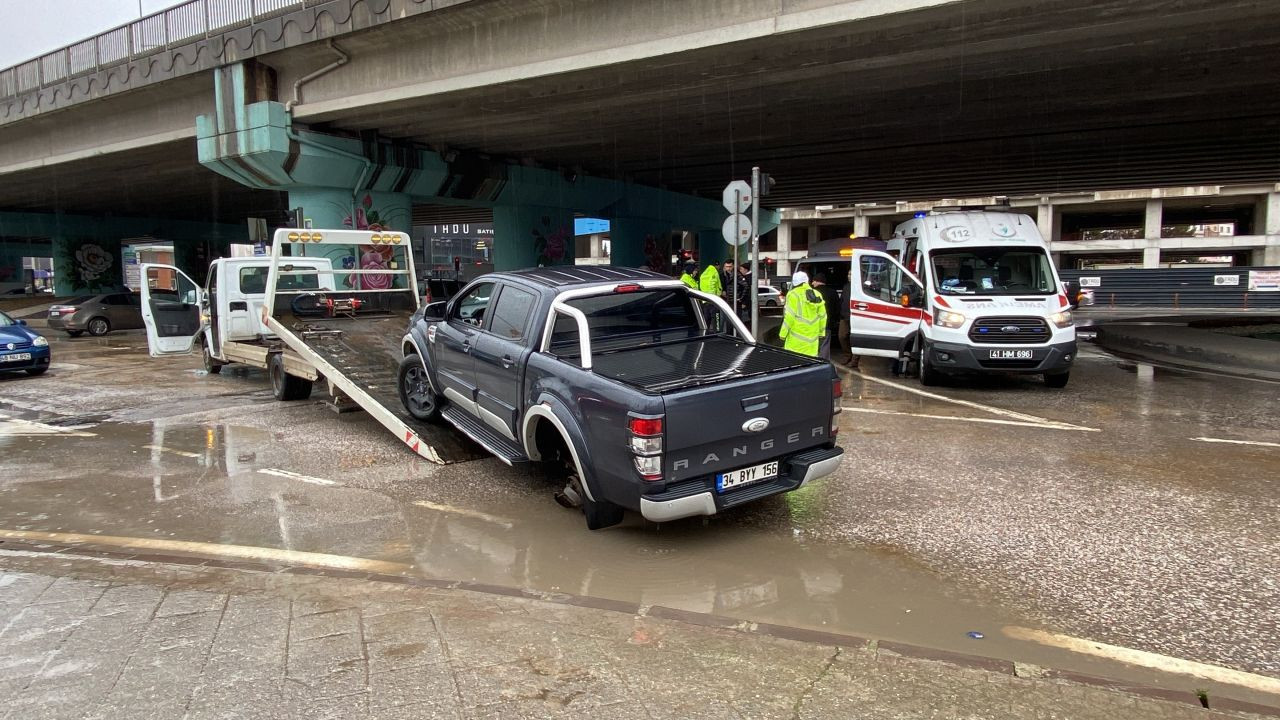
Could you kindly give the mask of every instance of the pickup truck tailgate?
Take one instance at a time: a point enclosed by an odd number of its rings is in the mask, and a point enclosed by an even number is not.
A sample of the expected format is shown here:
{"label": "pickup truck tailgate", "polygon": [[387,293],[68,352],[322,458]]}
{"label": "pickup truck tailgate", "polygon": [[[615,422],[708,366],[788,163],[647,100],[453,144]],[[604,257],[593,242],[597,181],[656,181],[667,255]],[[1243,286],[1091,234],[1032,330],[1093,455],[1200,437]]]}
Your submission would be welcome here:
{"label": "pickup truck tailgate", "polygon": [[[675,391],[664,395],[666,413],[665,428],[666,465],[670,482],[757,464],[786,455],[830,443],[833,371],[826,362],[809,364],[757,376]],[[753,431],[747,429],[749,422],[761,418],[769,421],[764,429]]]}

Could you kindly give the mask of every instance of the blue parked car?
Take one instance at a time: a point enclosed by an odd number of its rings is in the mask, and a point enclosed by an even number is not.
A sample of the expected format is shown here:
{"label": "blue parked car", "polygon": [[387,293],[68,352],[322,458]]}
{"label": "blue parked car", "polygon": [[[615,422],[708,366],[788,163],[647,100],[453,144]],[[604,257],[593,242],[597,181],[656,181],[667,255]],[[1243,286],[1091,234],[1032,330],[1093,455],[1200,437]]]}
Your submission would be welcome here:
{"label": "blue parked car", "polygon": [[0,311],[0,372],[25,370],[29,375],[41,375],[48,370],[51,358],[49,344],[46,338],[27,327],[25,320],[16,320]]}

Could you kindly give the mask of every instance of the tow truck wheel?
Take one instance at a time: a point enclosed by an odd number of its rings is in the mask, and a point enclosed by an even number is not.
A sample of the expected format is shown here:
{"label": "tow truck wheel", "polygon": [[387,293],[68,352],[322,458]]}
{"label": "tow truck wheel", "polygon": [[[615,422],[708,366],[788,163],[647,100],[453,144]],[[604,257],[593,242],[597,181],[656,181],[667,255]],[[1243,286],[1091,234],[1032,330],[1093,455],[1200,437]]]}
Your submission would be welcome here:
{"label": "tow truck wheel", "polygon": [[941,379],[941,374],[933,367],[930,357],[932,353],[932,349],[926,342],[922,342],[918,364],[919,379],[922,385],[929,386],[939,385]]}
{"label": "tow truck wheel", "polygon": [[285,370],[282,357],[279,353],[272,355],[269,365],[269,371],[273,392],[277,400],[286,401],[303,400],[309,398],[312,390],[312,381],[301,378],[288,374]]}
{"label": "tow truck wheel", "polygon": [[1059,389],[1063,388],[1068,384],[1070,372],[1061,372],[1063,373],[1047,374],[1044,377],[1045,385],[1050,388]]}
{"label": "tow truck wheel", "polygon": [[440,399],[433,391],[426,372],[419,357],[415,354],[408,354],[401,360],[398,373],[398,387],[400,399],[407,412],[416,419],[422,421],[433,421],[438,418],[440,409]]}
{"label": "tow truck wheel", "polygon": [[204,370],[210,374],[219,374],[224,363],[218,361],[212,357],[208,344],[202,343],[202,357]]}

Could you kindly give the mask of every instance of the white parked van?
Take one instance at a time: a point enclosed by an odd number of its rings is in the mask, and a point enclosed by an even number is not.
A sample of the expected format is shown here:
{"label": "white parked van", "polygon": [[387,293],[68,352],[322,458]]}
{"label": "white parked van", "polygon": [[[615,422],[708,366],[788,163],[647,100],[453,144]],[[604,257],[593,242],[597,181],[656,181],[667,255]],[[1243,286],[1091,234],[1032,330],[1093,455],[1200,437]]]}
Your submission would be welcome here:
{"label": "white parked van", "polygon": [[850,346],[855,354],[907,359],[903,366],[915,368],[923,384],[935,384],[941,374],[952,372],[1001,372],[1043,374],[1048,387],[1064,388],[1077,351],[1074,325],[1068,301],[1036,222],[1026,215],[1000,212],[966,211],[932,213],[898,225],[884,252],[857,249],[853,252],[850,294]]}

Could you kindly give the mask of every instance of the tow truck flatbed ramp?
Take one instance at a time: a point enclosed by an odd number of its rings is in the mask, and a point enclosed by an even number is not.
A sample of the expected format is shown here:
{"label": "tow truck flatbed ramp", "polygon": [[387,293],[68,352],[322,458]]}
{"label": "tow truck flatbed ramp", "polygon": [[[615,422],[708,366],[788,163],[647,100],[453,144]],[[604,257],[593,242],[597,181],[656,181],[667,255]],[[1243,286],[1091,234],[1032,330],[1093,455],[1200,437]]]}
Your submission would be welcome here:
{"label": "tow truck flatbed ramp", "polygon": [[[279,230],[276,234],[268,280],[267,304],[262,311],[267,325],[287,346],[317,369],[335,389],[344,394],[395,435],[413,452],[435,463],[446,464],[479,459],[486,455],[482,449],[449,427],[414,420],[403,407],[398,394],[398,368],[402,356],[401,341],[419,301],[408,238],[404,233],[374,233],[354,231],[319,231]],[[280,289],[280,277],[291,275],[289,256],[281,256],[282,247],[290,247],[296,255],[318,253],[326,244],[354,247],[358,258],[362,249],[387,247],[399,270],[334,270],[333,275],[346,275],[357,288],[363,276],[371,274],[381,276],[378,285],[389,284],[388,288],[335,290],[326,288],[318,292],[299,292]],[[315,306],[318,295],[321,302],[358,300],[361,307],[354,311],[323,311],[299,312],[293,299],[306,297],[307,305]],[[320,239],[301,240],[303,236]]]}

